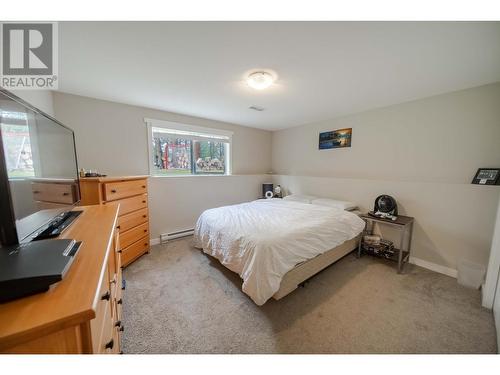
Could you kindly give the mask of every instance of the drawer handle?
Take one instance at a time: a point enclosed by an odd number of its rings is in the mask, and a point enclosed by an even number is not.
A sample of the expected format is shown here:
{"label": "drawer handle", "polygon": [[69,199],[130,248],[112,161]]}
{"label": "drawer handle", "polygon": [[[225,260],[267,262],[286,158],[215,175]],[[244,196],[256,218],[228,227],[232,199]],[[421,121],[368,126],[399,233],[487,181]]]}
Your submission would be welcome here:
{"label": "drawer handle", "polygon": [[144,233],[148,232],[147,231],[147,229],[144,229]]}
{"label": "drawer handle", "polygon": [[63,195],[63,196],[67,196],[70,194],[68,192],[64,192]]}
{"label": "drawer handle", "polygon": [[108,301],[110,300],[110,296],[111,296],[109,291],[108,291],[103,295],[101,296],[101,300],[108,300]]}
{"label": "drawer handle", "polygon": [[142,203],[146,203],[145,199],[144,201],[143,199]]}
{"label": "drawer handle", "polygon": [[41,192],[37,190],[35,190],[34,192],[33,190],[33,194],[38,194]]}
{"label": "drawer handle", "polygon": [[143,218],[146,218],[147,216],[148,215],[143,215]]}
{"label": "drawer handle", "polygon": [[122,302],[122,298],[120,298],[117,302],[117,304],[122,304],[123,300]]}
{"label": "drawer handle", "polygon": [[112,189],[111,192],[112,193],[116,193],[117,192],[116,189]]}
{"label": "drawer handle", "polygon": [[115,327],[121,327],[122,323],[121,324],[121,320],[118,320],[117,322],[116,320]]}
{"label": "drawer handle", "polygon": [[122,249],[120,249],[116,252],[120,254],[122,253]]}
{"label": "drawer handle", "polygon": [[145,185],[141,185],[143,186],[141,187],[145,189],[147,187]]}
{"label": "drawer handle", "polygon": [[145,246],[149,246],[148,245],[147,241],[146,243],[144,243]]}
{"label": "drawer handle", "polygon": [[113,349],[114,345],[114,341],[112,338],[107,344],[106,342],[105,349]]}
{"label": "drawer handle", "polygon": [[119,225],[115,228],[120,229],[120,225]]}

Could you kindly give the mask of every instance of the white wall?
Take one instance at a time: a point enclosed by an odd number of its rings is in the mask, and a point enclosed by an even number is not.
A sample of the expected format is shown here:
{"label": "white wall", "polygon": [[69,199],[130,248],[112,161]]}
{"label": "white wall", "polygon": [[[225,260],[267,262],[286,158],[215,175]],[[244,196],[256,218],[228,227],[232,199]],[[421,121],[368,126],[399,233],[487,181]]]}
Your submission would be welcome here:
{"label": "white wall", "polygon": [[[300,192],[355,201],[365,210],[371,209],[377,194],[386,193],[395,196],[402,213],[417,218],[413,241],[413,256],[453,271],[461,258],[487,265],[500,189],[496,187],[477,186],[469,184],[478,167],[500,167],[500,83],[498,83],[370,111],[332,120],[274,132],[272,148],[272,168],[277,175],[274,180],[293,192]],[[318,132],[352,127],[352,148],[318,150]]]}
{"label": "white wall", "polygon": [[262,188],[261,184],[270,181],[270,177],[266,175],[236,175],[231,176],[206,176],[178,177],[168,178],[154,177],[149,179],[151,229],[152,237],[156,238],[160,234],[168,232],[193,228],[196,220],[202,212],[206,209],[227,205],[240,203],[256,199],[261,195]]}
{"label": "white wall", "polygon": [[[397,181],[352,179],[324,177],[296,176],[275,175],[273,181],[285,187],[287,192],[309,194],[352,201],[358,204],[362,211],[372,210],[374,199],[379,195],[385,193],[397,198],[400,214],[416,217],[412,243],[412,255],[415,262],[424,261],[434,263],[442,267],[439,271],[456,277],[456,266],[458,259],[466,259],[483,265],[487,263],[493,228],[494,208],[490,203],[498,198],[498,187],[487,187],[464,184],[455,184]],[[398,239],[397,234],[386,229],[382,234],[393,240]]]}
{"label": "white wall", "polygon": [[52,91],[46,90],[12,90],[12,94],[13,93],[30,104],[48,114],[54,117],[54,107],[53,100]]}
{"label": "white wall", "polygon": [[75,131],[78,159],[80,167],[97,170],[108,175],[149,175],[147,133],[144,117],[223,129],[233,131],[232,150],[232,171],[235,176],[193,177],[150,177],[150,194],[149,201],[152,238],[156,238],[162,233],[183,229],[192,228],[199,214],[207,208],[246,201],[257,198],[261,188],[260,184],[271,178],[263,174],[271,169],[271,133],[267,131],[145,108],[56,92],[54,98],[55,117]]}

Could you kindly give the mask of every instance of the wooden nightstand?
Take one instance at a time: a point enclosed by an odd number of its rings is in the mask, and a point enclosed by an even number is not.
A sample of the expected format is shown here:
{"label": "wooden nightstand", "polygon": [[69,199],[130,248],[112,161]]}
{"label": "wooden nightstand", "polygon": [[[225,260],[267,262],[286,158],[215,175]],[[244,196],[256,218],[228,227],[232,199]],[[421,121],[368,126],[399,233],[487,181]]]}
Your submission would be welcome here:
{"label": "wooden nightstand", "polygon": [[[369,234],[373,234],[374,224],[379,223],[391,226],[398,229],[400,232],[400,241],[399,248],[394,248],[394,255],[388,258],[384,257],[386,259],[394,261],[398,263],[398,273],[402,273],[403,265],[409,261],[411,248],[411,244],[413,229],[414,217],[399,215],[396,220],[385,219],[372,216],[368,214],[362,214],[358,216],[365,221],[365,227],[362,233],[358,248],[358,257],[360,257],[362,252],[362,248],[363,236]],[[408,232],[408,242],[405,248],[405,237]],[[368,225],[370,222],[370,228]]]}

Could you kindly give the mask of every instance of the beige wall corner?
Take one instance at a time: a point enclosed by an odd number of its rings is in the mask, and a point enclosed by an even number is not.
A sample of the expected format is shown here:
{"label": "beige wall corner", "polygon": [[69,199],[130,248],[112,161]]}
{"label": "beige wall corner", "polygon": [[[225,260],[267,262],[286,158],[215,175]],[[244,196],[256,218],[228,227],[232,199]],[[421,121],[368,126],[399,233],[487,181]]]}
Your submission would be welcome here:
{"label": "beige wall corner", "polygon": [[[500,82],[479,87],[423,99],[322,122],[274,132],[272,144],[272,165],[276,182],[291,191],[355,201],[365,210],[372,209],[375,196],[384,193],[392,195],[397,199],[402,214],[416,217],[412,256],[454,270],[460,258],[487,265],[500,190],[496,187],[471,185],[471,181],[478,167],[500,167],[500,161],[500,105]],[[318,132],[352,127],[352,148],[318,150]]]}
{"label": "beige wall corner", "polygon": [[262,182],[269,178],[264,174],[271,169],[271,132],[267,131],[151,109],[57,92],[54,95],[54,106],[57,119],[74,130],[75,134],[79,166],[88,169],[96,169],[101,173],[112,175],[149,175],[147,130],[144,117],[233,131],[232,150],[232,168],[233,176],[154,177],[150,178],[150,194],[149,198],[151,234],[153,239],[164,233],[193,227],[198,217],[204,209],[247,201],[258,198]]}

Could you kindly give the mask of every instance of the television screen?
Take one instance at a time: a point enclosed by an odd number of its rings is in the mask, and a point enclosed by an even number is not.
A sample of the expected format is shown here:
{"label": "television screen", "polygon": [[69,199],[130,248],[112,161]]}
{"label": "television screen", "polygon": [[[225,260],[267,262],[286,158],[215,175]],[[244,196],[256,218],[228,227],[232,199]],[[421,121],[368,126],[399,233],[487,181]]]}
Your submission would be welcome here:
{"label": "television screen", "polygon": [[[78,172],[73,131],[10,93],[4,90],[0,92],[0,117],[1,139],[0,176],[2,206],[7,202],[10,207],[2,207],[2,231],[7,232],[1,241],[4,245],[18,243],[29,240],[34,233],[64,211],[70,210],[79,200],[78,181]],[[11,220],[11,228],[5,228],[3,224],[8,225]],[[12,234],[15,228],[16,239]]]}

